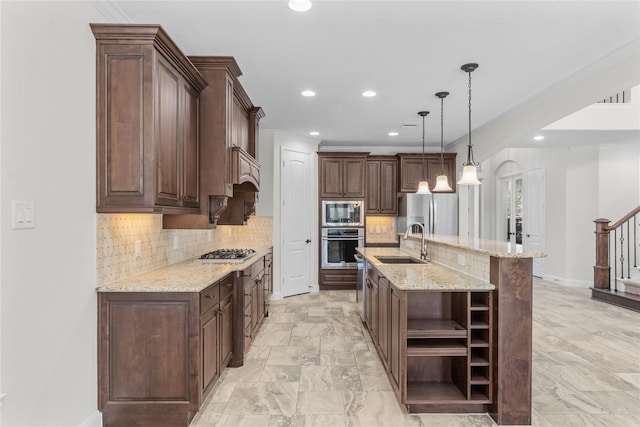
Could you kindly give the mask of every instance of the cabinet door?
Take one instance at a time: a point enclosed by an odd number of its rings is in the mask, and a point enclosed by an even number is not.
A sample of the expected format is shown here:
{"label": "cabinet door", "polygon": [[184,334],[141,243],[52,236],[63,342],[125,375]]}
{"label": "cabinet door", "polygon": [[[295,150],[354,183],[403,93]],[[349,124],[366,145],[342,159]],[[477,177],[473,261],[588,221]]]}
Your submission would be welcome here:
{"label": "cabinet door", "polygon": [[182,199],[182,206],[189,207],[199,207],[200,180],[199,161],[199,96],[198,92],[194,90],[185,82],[183,85],[183,111],[181,116],[183,129],[182,148],[183,157],[182,168],[182,187],[181,191]]}
{"label": "cabinet door", "polygon": [[325,198],[338,198],[342,197],[342,163],[341,159],[333,158],[320,158],[320,197]]}
{"label": "cabinet door", "polygon": [[220,314],[219,337],[220,355],[219,359],[220,363],[220,370],[224,369],[228,364],[231,359],[233,351],[233,294],[231,293],[220,301]]}
{"label": "cabinet door", "polygon": [[365,305],[365,311],[366,323],[368,328],[371,333],[373,333],[372,310],[372,304],[373,294],[371,280],[367,276],[365,285],[367,289],[366,288]]}
{"label": "cabinet door", "polygon": [[212,309],[202,317],[201,335],[202,349],[202,390],[207,390],[217,379],[220,373],[219,366],[220,366],[218,357],[219,351],[219,347],[218,333],[219,329],[218,316],[218,307]]}
{"label": "cabinet door", "polygon": [[383,363],[386,367],[388,365],[389,347],[389,303],[390,289],[388,280],[384,277],[380,277],[378,283],[378,341]]}
{"label": "cabinet door", "polygon": [[390,341],[389,368],[392,378],[395,383],[395,387],[399,389],[400,381],[400,357],[401,341],[400,296],[400,292],[391,286],[390,297],[390,310],[389,333]]}
{"label": "cabinet door", "polygon": [[152,96],[144,82],[144,76],[152,71],[151,51],[141,46],[99,45],[98,50],[97,83],[98,111],[97,160],[97,212],[107,212],[110,206],[126,206],[140,208],[152,203],[155,195],[151,194],[153,175],[145,165],[145,161],[153,145],[151,139],[145,136],[152,122],[146,111],[152,111]]}
{"label": "cabinet door", "polygon": [[251,326],[252,330],[251,334],[252,340],[257,332],[257,327],[259,323],[259,304],[260,306],[259,297],[259,282],[255,281],[252,284],[252,298],[251,305],[252,303],[251,313],[252,319]]}
{"label": "cabinet door", "polygon": [[263,275],[257,286],[258,290],[258,323],[264,318],[265,312],[265,287],[264,285],[266,277],[267,276]]}
{"label": "cabinet door", "polygon": [[379,340],[379,330],[378,297],[378,282],[371,280],[371,294],[370,292],[371,300],[371,326],[372,338],[375,344],[378,344]]}
{"label": "cabinet door", "polygon": [[366,179],[367,183],[366,187],[367,189],[365,197],[366,207],[366,214],[380,214],[381,180],[381,162],[376,160],[377,161],[367,161],[367,177]]}
{"label": "cabinet door", "polygon": [[398,190],[397,185],[397,161],[393,160],[380,160],[379,209],[379,213],[386,215],[397,215],[398,209],[398,199],[397,194]]}
{"label": "cabinet door", "polygon": [[232,137],[233,145],[240,148],[249,153],[249,142],[248,138],[249,130],[249,120],[248,115],[238,100],[234,98],[233,102],[232,121]]}
{"label": "cabinet door", "polygon": [[350,198],[365,198],[365,190],[366,178],[365,174],[366,168],[366,158],[345,158],[343,161],[343,197]]}
{"label": "cabinet door", "polygon": [[181,170],[182,154],[179,150],[182,137],[182,130],[179,126],[180,121],[181,85],[181,80],[177,72],[159,55],[156,70],[158,76],[157,91],[157,111],[158,119],[155,138],[157,143],[156,150],[157,161],[156,176],[157,185],[156,198],[156,205],[179,207],[181,203],[179,183],[181,179],[179,175]]}

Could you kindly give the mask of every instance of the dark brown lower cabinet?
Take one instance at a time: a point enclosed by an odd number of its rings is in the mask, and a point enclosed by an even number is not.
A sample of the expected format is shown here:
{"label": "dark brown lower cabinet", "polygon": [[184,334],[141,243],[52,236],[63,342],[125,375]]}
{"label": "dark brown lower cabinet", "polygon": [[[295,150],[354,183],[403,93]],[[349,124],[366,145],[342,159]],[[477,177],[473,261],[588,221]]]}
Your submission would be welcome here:
{"label": "dark brown lower cabinet", "polygon": [[223,369],[232,360],[233,338],[233,276],[230,275],[199,292],[98,292],[98,406],[105,426],[188,426]]}
{"label": "dark brown lower cabinet", "polygon": [[320,269],[319,279],[319,284],[320,290],[356,290],[357,272],[357,268],[334,268],[332,269]]}
{"label": "dark brown lower cabinet", "polygon": [[[255,338],[264,317],[265,317],[267,292],[265,290],[265,280],[270,280],[270,276],[265,275],[265,261],[264,257],[258,260],[244,270],[235,273],[237,276],[236,280],[240,285],[237,291],[239,293],[238,300],[243,302],[239,308],[243,314],[240,324],[237,327],[237,339],[235,345],[235,353],[241,354],[247,351]],[[242,364],[241,360],[234,360],[233,366],[239,366]]]}
{"label": "dark brown lower cabinet", "polygon": [[412,291],[400,290],[375,269],[369,270],[367,290],[371,298],[367,321],[368,328],[398,399],[409,412],[478,413],[488,412],[492,399],[492,374],[494,367],[492,321],[492,304],[491,291]]}

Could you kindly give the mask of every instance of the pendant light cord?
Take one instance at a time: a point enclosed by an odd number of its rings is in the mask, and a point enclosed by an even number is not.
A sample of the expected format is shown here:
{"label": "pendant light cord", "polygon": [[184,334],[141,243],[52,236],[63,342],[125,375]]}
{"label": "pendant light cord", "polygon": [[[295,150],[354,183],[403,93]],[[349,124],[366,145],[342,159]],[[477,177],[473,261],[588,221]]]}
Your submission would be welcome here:
{"label": "pendant light cord", "polygon": [[443,139],[444,119],[443,108],[444,96],[440,98],[441,100],[441,154],[440,158],[441,162],[441,175],[444,175],[443,154]]}
{"label": "pendant light cord", "polygon": [[422,181],[424,181],[424,171],[425,151],[425,119],[426,115],[422,115],[422,160],[421,164],[422,168]]}
{"label": "pendant light cord", "polygon": [[467,70],[468,74],[468,89],[469,93],[468,98],[468,113],[469,117],[468,140],[468,153],[467,162],[462,165],[469,165],[478,166],[474,159],[472,146],[471,139],[471,91],[472,93],[471,84],[471,73],[475,68]]}

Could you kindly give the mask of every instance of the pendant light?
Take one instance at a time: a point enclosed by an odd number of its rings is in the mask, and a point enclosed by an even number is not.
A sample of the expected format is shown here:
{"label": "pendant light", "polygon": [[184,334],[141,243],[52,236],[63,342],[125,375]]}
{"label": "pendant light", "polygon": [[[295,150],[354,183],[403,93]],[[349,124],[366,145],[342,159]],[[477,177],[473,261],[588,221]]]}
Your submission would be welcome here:
{"label": "pendant light", "polygon": [[422,117],[422,176],[421,174],[422,179],[419,183],[418,189],[416,194],[431,194],[428,182],[425,178],[424,168],[425,156],[425,117],[430,113],[427,111],[421,111],[417,113]]}
{"label": "pendant light", "polygon": [[468,73],[469,77],[469,81],[468,85],[469,89],[469,104],[468,102],[469,116],[468,151],[467,160],[463,165],[463,171],[461,179],[457,183],[460,185],[480,185],[480,182],[477,177],[477,169],[478,163],[474,161],[471,140],[471,73],[478,67],[478,63],[469,63],[461,66],[462,70]]}
{"label": "pendant light", "polygon": [[437,176],[436,180],[436,184],[432,192],[447,192],[454,190],[449,186],[448,179],[444,171],[443,150],[443,131],[444,127],[443,116],[443,102],[445,97],[449,95],[449,92],[439,92],[434,95],[441,99],[441,154],[440,158],[441,174]]}

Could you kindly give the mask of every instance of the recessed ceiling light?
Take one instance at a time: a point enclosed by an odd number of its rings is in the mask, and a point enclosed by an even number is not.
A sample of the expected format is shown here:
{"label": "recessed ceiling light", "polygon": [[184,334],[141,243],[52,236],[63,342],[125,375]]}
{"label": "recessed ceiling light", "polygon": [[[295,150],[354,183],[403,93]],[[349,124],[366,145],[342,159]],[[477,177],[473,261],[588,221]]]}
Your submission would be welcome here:
{"label": "recessed ceiling light", "polygon": [[310,1],[308,0],[290,0],[288,3],[288,7],[292,10],[298,12],[305,12],[311,9],[312,5]]}
{"label": "recessed ceiling light", "polygon": [[309,132],[309,135],[314,136],[318,136],[319,134],[319,132],[317,131],[313,131]]}
{"label": "recessed ceiling light", "polygon": [[305,90],[301,92],[301,95],[305,97],[312,97],[316,95],[316,93],[314,91],[310,90]]}
{"label": "recessed ceiling light", "polygon": [[542,135],[537,135],[533,137],[533,140],[538,141],[540,141],[544,139],[545,137]]}
{"label": "recessed ceiling light", "polygon": [[393,132],[389,132],[388,135],[391,136],[398,136],[398,132],[392,131]]}
{"label": "recessed ceiling light", "polygon": [[363,98],[364,97],[372,97],[376,96],[376,92],[371,90],[367,90],[362,93]]}

